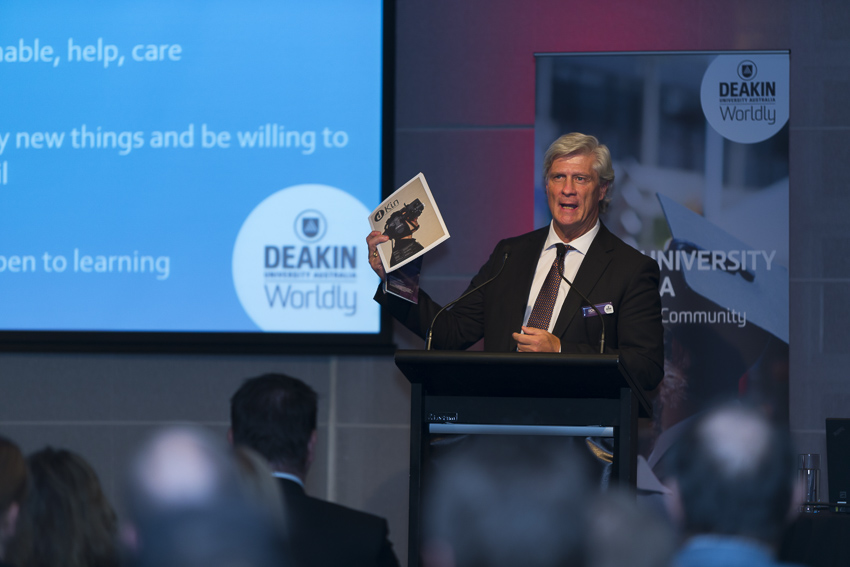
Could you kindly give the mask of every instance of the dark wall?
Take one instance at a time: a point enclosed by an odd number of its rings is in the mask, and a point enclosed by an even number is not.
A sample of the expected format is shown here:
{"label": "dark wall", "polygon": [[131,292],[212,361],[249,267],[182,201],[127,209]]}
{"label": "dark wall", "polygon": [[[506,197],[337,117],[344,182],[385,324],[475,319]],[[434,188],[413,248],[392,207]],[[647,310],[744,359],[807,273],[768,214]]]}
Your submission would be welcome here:
{"label": "dark wall", "polygon": [[[398,0],[396,186],[422,170],[441,208],[453,237],[426,258],[422,282],[440,301],[459,294],[498,238],[531,230],[533,190],[534,52],[580,51],[791,49],[791,186],[790,190],[791,292],[790,397],[791,424],[801,451],[825,453],[824,417],[850,417],[846,316],[850,311],[850,248],[847,214],[850,208],[850,107],[847,102],[850,50],[850,5],[843,0],[795,2],[788,0],[613,1],[579,2],[548,0]],[[161,425],[191,420],[225,434],[229,397],[243,378],[269,371],[288,372],[312,384],[320,393],[320,456],[308,482],[310,492],[389,517],[393,542],[403,563],[406,557],[409,389],[389,357],[167,356],[64,354],[1,354],[0,359],[0,431],[31,451],[48,444],[70,447],[93,462],[113,498],[126,457],[140,438]],[[400,347],[419,347],[422,343],[401,329],[395,335]]]}

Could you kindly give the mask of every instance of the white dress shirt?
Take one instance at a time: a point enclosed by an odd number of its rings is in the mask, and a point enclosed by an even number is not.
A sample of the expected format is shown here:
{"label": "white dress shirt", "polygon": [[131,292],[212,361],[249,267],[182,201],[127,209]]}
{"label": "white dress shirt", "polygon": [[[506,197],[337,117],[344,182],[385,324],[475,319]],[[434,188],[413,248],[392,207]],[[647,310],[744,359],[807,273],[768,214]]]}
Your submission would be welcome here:
{"label": "white dress shirt", "polygon": [[[551,222],[548,235],[538,262],[527,303],[523,323],[524,327],[529,318],[538,295],[549,272],[557,256],[557,244],[564,244],[555,232],[553,222]],[[600,227],[600,222],[598,219],[595,226],[588,232],[568,243],[576,250],[568,250],[565,258],[563,276],[569,280],[573,281],[588,250]],[[570,287],[562,278],[548,330],[551,334]]]}

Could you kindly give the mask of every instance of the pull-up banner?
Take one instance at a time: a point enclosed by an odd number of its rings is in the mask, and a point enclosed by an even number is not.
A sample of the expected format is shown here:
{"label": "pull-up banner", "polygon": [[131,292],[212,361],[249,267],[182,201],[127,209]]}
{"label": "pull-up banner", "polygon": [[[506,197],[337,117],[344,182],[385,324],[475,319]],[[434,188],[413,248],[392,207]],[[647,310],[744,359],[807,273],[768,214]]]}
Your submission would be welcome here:
{"label": "pull-up banner", "polygon": [[535,143],[536,225],[541,226],[549,220],[541,173],[543,154],[550,143],[563,133],[577,131],[594,135],[611,150],[616,175],[611,206],[601,220],[617,235],[658,262],[660,268],[666,355],[664,379],[658,391],[653,424],[641,437],[641,451],[657,475],[664,478],[664,458],[678,424],[717,399],[738,396],[752,398],[788,419],[788,290],[789,52],[750,52],[619,53],[593,54],[539,54],[537,60]]}

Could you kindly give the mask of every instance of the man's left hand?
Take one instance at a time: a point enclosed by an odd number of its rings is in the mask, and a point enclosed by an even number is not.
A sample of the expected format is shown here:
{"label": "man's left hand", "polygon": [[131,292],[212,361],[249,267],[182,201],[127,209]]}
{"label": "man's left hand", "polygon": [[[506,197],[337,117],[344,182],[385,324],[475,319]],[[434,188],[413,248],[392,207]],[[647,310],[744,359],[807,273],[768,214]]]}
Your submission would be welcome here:
{"label": "man's left hand", "polygon": [[560,352],[560,342],[559,338],[545,330],[529,327],[522,327],[522,333],[512,333],[513,339],[518,342],[518,352]]}

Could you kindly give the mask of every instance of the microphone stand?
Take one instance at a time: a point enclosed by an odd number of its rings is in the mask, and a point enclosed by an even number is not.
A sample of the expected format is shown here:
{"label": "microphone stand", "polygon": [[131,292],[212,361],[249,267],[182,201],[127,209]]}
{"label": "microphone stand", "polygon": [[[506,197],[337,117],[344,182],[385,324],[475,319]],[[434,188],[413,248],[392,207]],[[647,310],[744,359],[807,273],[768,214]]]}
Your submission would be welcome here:
{"label": "microphone stand", "polygon": [[426,351],[431,350],[433,327],[438,317],[447,309],[473,293],[479,290],[497,278],[500,274],[504,267],[510,252],[508,249],[504,254],[502,263],[497,273],[492,277],[478,286],[468,291],[456,299],[447,304],[439,310],[432,320],[428,328],[426,342]]}
{"label": "microphone stand", "polygon": [[599,309],[589,301],[589,299],[579,290],[575,287],[571,281],[564,276],[563,271],[563,266],[559,264],[558,271],[560,276],[570,287],[570,289],[575,291],[596,313],[600,320],[602,327],[600,342],[600,354],[604,354],[605,336],[605,322]]}

